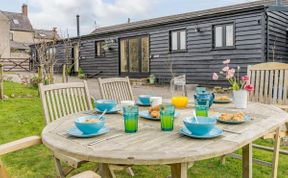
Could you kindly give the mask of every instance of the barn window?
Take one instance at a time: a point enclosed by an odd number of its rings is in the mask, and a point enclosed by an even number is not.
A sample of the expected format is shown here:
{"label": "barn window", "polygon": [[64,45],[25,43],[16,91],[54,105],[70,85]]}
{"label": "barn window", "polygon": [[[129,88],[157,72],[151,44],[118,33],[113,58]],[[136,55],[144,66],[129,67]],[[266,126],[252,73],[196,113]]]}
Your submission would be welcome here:
{"label": "barn window", "polygon": [[214,33],[213,34],[213,47],[216,48],[226,48],[233,47],[235,46],[235,42],[234,38],[235,34],[234,29],[234,24],[225,24],[223,25],[215,25],[213,29]]}
{"label": "barn window", "polygon": [[175,31],[171,31],[170,34],[170,51],[174,52],[181,51],[185,51],[186,49],[186,30],[177,30]]}
{"label": "barn window", "polygon": [[105,55],[105,50],[104,49],[105,45],[105,41],[96,41],[95,44],[95,57],[104,57]]}

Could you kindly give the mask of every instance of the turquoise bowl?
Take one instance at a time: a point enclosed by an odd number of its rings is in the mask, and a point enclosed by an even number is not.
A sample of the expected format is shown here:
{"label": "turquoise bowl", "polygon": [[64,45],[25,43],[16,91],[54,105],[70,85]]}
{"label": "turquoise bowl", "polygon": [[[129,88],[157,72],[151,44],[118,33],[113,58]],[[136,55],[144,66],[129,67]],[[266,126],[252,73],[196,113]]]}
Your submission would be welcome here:
{"label": "turquoise bowl", "polygon": [[102,99],[100,100],[96,100],[95,102],[95,106],[98,110],[103,112],[103,111],[107,109],[107,111],[111,111],[112,109],[116,107],[117,104],[116,101],[112,100],[106,100]]}
{"label": "turquoise bowl", "polygon": [[216,119],[214,118],[206,117],[202,117],[198,116],[197,118],[198,122],[197,124],[196,121],[194,117],[191,119],[191,117],[183,120],[184,124],[188,130],[192,132],[192,134],[197,135],[204,135],[208,133],[214,128],[216,123]]}
{"label": "turquoise bowl", "polygon": [[148,95],[139,95],[138,98],[141,103],[146,105],[149,104],[150,104],[150,97],[152,96]]}
{"label": "turquoise bowl", "polygon": [[[74,122],[76,127],[85,134],[89,134],[96,133],[102,128],[103,128],[105,123],[105,119],[104,115],[100,121],[99,116],[101,115],[96,115],[92,116],[85,116],[77,118]],[[95,122],[86,122],[87,119],[96,119],[99,121]]]}

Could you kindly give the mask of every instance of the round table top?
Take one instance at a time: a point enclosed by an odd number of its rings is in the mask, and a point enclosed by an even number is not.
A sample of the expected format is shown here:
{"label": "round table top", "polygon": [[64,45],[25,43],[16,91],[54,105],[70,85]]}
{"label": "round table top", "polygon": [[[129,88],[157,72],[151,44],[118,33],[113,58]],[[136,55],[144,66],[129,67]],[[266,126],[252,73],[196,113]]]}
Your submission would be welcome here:
{"label": "round table top", "polygon": [[[116,164],[143,165],[168,164],[191,162],[219,156],[230,153],[248,144],[267,133],[272,131],[286,122],[288,122],[288,114],[275,106],[256,103],[249,103],[247,109],[235,109],[232,104],[219,105],[215,104],[211,107],[211,112],[224,112],[228,113],[243,112],[253,118],[252,121],[237,125],[228,125],[217,123],[217,127],[221,128],[225,131],[222,136],[211,139],[195,139],[179,134],[179,130],[183,125],[183,119],[192,115],[192,106],[185,109],[176,109],[181,114],[175,121],[174,130],[170,132],[164,132],[160,130],[160,121],[154,121],[139,118],[138,132],[134,133],[125,133],[124,130],[123,116],[119,114],[106,114],[106,125],[110,128],[109,132],[103,135],[91,138],[78,138],[72,137],[67,134],[67,129],[74,127],[74,119],[80,116],[85,116],[84,112],[67,116],[56,121],[46,126],[42,133],[42,139],[44,144],[53,151],[77,158],[81,160],[96,162]],[[103,141],[92,146],[88,146],[90,142],[107,138],[121,133],[121,135],[112,139]],[[149,108],[141,108],[142,111]]]}

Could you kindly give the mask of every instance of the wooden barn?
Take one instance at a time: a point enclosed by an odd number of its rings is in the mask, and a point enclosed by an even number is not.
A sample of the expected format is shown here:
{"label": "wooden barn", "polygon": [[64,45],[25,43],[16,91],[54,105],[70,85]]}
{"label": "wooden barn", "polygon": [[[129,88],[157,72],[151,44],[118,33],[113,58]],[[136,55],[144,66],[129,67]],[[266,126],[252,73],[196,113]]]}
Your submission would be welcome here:
{"label": "wooden barn", "polygon": [[[247,65],[270,61],[288,62],[288,48],[287,44],[288,20],[288,8],[284,5],[288,5],[288,1],[263,0],[253,2],[187,13],[128,23],[96,29],[90,34],[74,38],[71,38],[72,44],[69,48],[69,63],[75,63],[74,68],[76,73],[80,68],[86,73],[91,75],[101,73],[97,76],[105,77],[126,76],[141,78],[154,74],[159,82],[168,82],[171,78],[171,74],[176,75],[186,74],[187,78],[187,83],[192,83],[204,85],[211,85],[216,84],[211,77],[212,73],[221,70],[222,66],[222,61],[228,58],[232,60],[232,67],[241,66],[241,73],[246,72]],[[58,60],[56,68],[60,69],[61,65],[66,61],[64,59],[65,53],[63,41],[59,41],[56,47],[56,57]]]}

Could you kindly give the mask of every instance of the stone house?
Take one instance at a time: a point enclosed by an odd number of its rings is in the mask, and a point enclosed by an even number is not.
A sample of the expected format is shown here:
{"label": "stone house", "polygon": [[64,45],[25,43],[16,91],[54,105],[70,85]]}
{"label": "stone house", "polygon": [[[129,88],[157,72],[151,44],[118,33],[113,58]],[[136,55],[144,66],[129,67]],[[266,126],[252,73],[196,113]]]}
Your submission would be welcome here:
{"label": "stone house", "polygon": [[[0,55],[2,52],[2,58],[30,58],[30,49],[29,45],[37,43],[41,40],[47,41],[51,41],[53,37],[53,30],[40,30],[34,29],[28,17],[28,6],[25,4],[22,5],[22,10],[20,13],[14,12],[0,11],[0,38],[1,42],[0,51]],[[60,36],[56,35],[57,39]],[[54,29],[56,33],[56,29],[54,28]]]}

